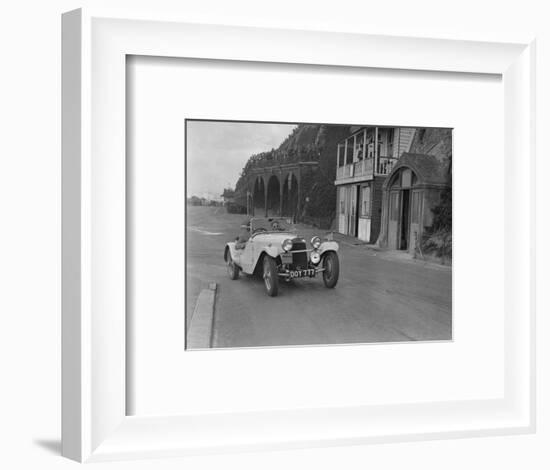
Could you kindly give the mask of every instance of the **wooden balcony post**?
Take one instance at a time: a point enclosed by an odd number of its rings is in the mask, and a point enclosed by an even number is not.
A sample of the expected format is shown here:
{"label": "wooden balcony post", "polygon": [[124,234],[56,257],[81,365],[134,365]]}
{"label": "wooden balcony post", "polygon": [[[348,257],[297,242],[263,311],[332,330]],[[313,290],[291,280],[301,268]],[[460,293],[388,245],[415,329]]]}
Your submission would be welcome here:
{"label": "wooden balcony post", "polygon": [[344,168],[347,164],[347,160],[348,144],[348,139],[346,138],[344,142],[345,142],[344,145],[345,146],[344,151]]}
{"label": "wooden balcony post", "polygon": [[378,144],[378,127],[375,127],[375,131],[374,150],[374,162],[373,169],[375,174],[379,172],[379,165]]}
{"label": "wooden balcony post", "polygon": [[362,173],[364,176],[365,172],[365,165],[367,154],[367,149],[366,144],[367,136],[366,127],[363,132],[363,152],[362,169]]}

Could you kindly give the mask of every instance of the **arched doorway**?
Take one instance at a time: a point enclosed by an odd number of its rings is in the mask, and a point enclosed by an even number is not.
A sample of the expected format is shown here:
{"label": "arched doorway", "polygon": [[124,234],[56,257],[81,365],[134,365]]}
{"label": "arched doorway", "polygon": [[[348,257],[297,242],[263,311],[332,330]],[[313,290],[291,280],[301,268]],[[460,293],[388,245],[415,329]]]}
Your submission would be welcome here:
{"label": "arched doorway", "polygon": [[265,211],[265,187],[263,178],[260,176],[255,179],[252,194],[252,214],[254,215],[263,216]]}
{"label": "arched doorway", "polygon": [[419,199],[420,193],[414,190],[418,180],[417,176],[410,168],[402,167],[392,175],[388,186],[389,194],[388,235],[388,247],[393,249],[413,251],[416,240],[411,240],[411,224],[418,224]]}
{"label": "arched doorway", "polygon": [[290,171],[286,176],[283,183],[283,204],[282,215],[286,217],[290,217],[294,219],[298,216],[298,181],[295,175]]}
{"label": "arched doorway", "polygon": [[269,179],[267,185],[266,208],[266,216],[280,215],[281,209],[281,189],[279,179],[276,175],[271,175]]}

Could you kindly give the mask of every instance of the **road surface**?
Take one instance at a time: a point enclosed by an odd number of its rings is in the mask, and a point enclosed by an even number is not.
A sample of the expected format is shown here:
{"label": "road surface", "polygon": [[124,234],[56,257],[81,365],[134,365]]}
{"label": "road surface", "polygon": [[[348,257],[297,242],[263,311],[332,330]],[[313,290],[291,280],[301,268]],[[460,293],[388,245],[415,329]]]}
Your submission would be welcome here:
{"label": "road surface", "polygon": [[[278,297],[267,297],[261,279],[241,274],[238,280],[229,280],[223,258],[224,244],[236,237],[246,216],[226,213],[225,208],[189,206],[187,216],[187,316],[188,325],[199,292],[214,281],[218,286],[214,314],[213,347],[235,347],[411,341],[416,340],[451,340],[451,295],[452,289],[451,268],[417,262],[375,250],[364,245],[353,245],[353,238],[336,235],[335,239],[340,240],[340,279],[335,289],[326,289],[321,278],[297,280],[291,283],[281,283]],[[299,233],[308,239],[315,234],[323,235],[327,232],[301,226]]]}

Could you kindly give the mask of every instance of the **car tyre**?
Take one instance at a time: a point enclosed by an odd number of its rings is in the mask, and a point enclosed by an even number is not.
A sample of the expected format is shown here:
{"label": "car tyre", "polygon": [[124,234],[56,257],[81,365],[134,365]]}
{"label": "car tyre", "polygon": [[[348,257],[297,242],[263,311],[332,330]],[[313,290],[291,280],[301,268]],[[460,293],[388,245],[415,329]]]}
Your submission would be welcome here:
{"label": "car tyre", "polygon": [[239,268],[234,262],[232,258],[230,250],[227,251],[226,261],[227,269],[229,276],[231,280],[235,280],[238,279],[239,275]]}
{"label": "car tyre", "polygon": [[338,282],[339,274],[339,259],[337,253],[332,251],[325,254],[323,261],[323,265],[324,269],[323,274],[323,279],[324,283],[327,288],[334,288]]}
{"label": "car tyre", "polygon": [[278,292],[278,281],[277,266],[275,261],[270,255],[265,255],[263,261],[263,279],[267,294],[272,297],[277,296]]}

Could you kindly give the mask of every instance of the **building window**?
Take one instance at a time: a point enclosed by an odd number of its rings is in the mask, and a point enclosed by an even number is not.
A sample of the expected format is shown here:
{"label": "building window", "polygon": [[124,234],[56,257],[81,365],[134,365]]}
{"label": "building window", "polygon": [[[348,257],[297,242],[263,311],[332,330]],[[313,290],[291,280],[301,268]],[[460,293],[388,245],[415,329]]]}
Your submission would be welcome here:
{"label": "building window", "polygon": [[391,128],[387,130],[387,156],[389,157],[393,157],[394,141],[394,130],[395,129]]}
{"label": "building window", "polygon": [[345,143],[346,149],[346,164],[351,164],[353,163],[354,153],[354,139],[355,138],[351,137],[347,139],[346,139]]}
{"label": "building window", "polygon": [[365,158],[369,159],[374,158],[374,147],[375,139],[374,130],[373,128],[369,128],[368,130],[367,128],[367,157]]}
{"label": "building window", "polygon": [[370,205],[371,199],[371,190],[370,186],[363,186],[361,189],[361,215],[364,217],[371,217]]}
{"label": "building window", "polygon": [[397,188],[400,187],[401,183],[401,171],[397,171],[394,176],[392,182],[391,180],[390,186],[393,187]]}
{"label": "building window", "polygon": [[344,159],[345,153],[345,145],[343,144],[338,144],[337,149],[338,155],[337,153],[338,166],[341,167],[345,165],[345,157]]}
{"label": "building window", "polygon": [[407,168],[402,170],[401,175],[401,187],[406,188],[408,188],[412,186],[412,171]]}
{"label": "building window", "polygon": [[355,160],[358,161],[362,161],[364,157],[363,153],[364,135],[362,131],[361,133],[356,135],[355,146]]}

